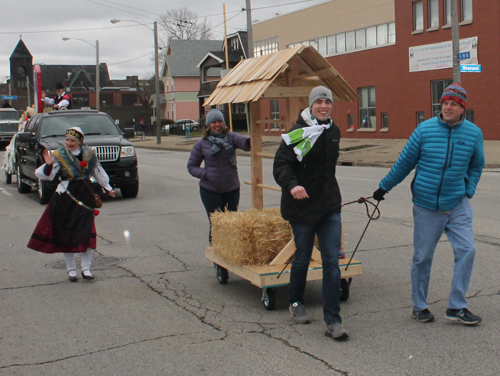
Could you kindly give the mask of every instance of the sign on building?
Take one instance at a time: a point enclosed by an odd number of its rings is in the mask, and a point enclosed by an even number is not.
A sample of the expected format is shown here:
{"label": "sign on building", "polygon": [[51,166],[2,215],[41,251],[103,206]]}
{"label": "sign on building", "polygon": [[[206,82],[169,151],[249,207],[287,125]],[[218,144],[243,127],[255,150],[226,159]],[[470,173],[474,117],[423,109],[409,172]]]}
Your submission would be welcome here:
{"label": "sign on building", "polygon": [[[451,68],[453,67],[452,48],[452,41],[446,41],[446,42],[410,47],[409,50],[409,72],[415,72]],[[472,37],[470,38],[460,39],[459,57],[461,65],[478,65],[478,60],[477,51],[478,37]]]}

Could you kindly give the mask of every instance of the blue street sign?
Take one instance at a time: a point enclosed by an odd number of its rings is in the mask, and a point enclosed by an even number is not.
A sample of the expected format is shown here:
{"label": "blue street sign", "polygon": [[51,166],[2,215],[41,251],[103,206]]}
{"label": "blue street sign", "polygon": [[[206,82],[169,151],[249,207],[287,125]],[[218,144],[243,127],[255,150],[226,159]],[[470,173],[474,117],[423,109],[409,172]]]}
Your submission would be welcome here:
{"label": "blue street sign", "polygon": [[463,52],[458,54],[458,60],[462,60],[469,59],[470,57],[470,52]]}
{"label": "blue street sign", "polygon": [[0,99],[5,100],[17,100],[17,96],[2,95],[0,98]]}
{"label": "blue street sign", "polygon": [[460,71],[463,72],[477,72],[477,73],[481,72],[481,66],[480,64],[476,65],[470,65],[464,64],[466,65],[460,65]]}

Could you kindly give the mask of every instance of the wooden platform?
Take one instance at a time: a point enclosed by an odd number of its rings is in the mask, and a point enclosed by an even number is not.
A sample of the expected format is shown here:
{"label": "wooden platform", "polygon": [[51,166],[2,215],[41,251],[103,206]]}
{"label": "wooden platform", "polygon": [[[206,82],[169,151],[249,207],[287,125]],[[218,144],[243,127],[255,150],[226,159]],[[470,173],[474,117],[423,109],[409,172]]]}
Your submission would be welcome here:
{"label": "wooden platform", "polygon": [[[225,268],[229,271],[249,281],[254,285],[261,288],[266,288],[284,286],[289,284],[290,278],[290,272],[291,264],[286,267],[282,274],[278,276],[283,269],[284,265],[246,265],[242,266],[229,262],[214,254],[212,247],[205,247],[205,255],[207,259]],[[345,269],[349,260],[349,258],[339,260],[342,280],[362,275],[363,271],[361,262],[353,259],[347,271]],[[322,266],[321,261],[316,261],[312,260],[309,269],[307,279],[309,281],[322,279]]]}

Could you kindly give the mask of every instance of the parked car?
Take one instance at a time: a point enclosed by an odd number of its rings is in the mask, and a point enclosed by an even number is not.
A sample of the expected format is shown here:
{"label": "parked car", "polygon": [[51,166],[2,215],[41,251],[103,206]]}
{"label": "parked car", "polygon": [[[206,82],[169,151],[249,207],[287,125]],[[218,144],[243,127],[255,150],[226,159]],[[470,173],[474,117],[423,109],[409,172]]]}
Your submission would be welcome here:
{"label": "parked car", "polygon": [[174,135],[179,134],[185,131],[185,126],[189,126],[191,131],[197,131],[199,128],[199,123],[191,119],[180,119],[182,120],[178,120],[172,124],[168,124],[163,127],[163,131],[168,131],[169,133]]}
{"label": "parked car", "polygon": [[0,142],[5,142],[9,143],[13,137],[18,131],[19,124],[19,120],[20,116],[17,110],[13,108],[0,108]]}
{"label": "parked car", "polygon": [[85,136],[85,143],[93,149],[110,179],[110,185],[115,188],[119,188],[123,197],[132,198],[137,196],[139,188],[138,165],[136,153],[132,144],[127,138],[134,135],[133,128],[126,129],[124,134],[114,122],[108,114],[94,110],[65,110],[34,115],[26,125],[25,131],[16,135],[15,144],[15,154],[17,173],[17,188],[20,193],[29,193],[34,186],[38,189],[40,203],[44,204],[49,201],[59,182],[56,180],[52,181],[38,180],[34,170],[44,163],[43,154],[44,150],[56,150],[65,143],[65,133],[68,128],[76,126],[81,128]]}

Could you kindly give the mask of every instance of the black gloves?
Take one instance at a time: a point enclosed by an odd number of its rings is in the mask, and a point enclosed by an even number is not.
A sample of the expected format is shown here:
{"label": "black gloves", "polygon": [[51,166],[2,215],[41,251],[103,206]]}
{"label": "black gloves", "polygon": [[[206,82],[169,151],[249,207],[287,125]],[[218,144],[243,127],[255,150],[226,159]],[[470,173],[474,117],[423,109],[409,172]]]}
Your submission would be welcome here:
{"label": "black gloves", "polygon": [[380,188],[379,188],[373,193],[373,197],[376,201],[380,201],[384,200],[384,196],[387,192],[384,190]]}

